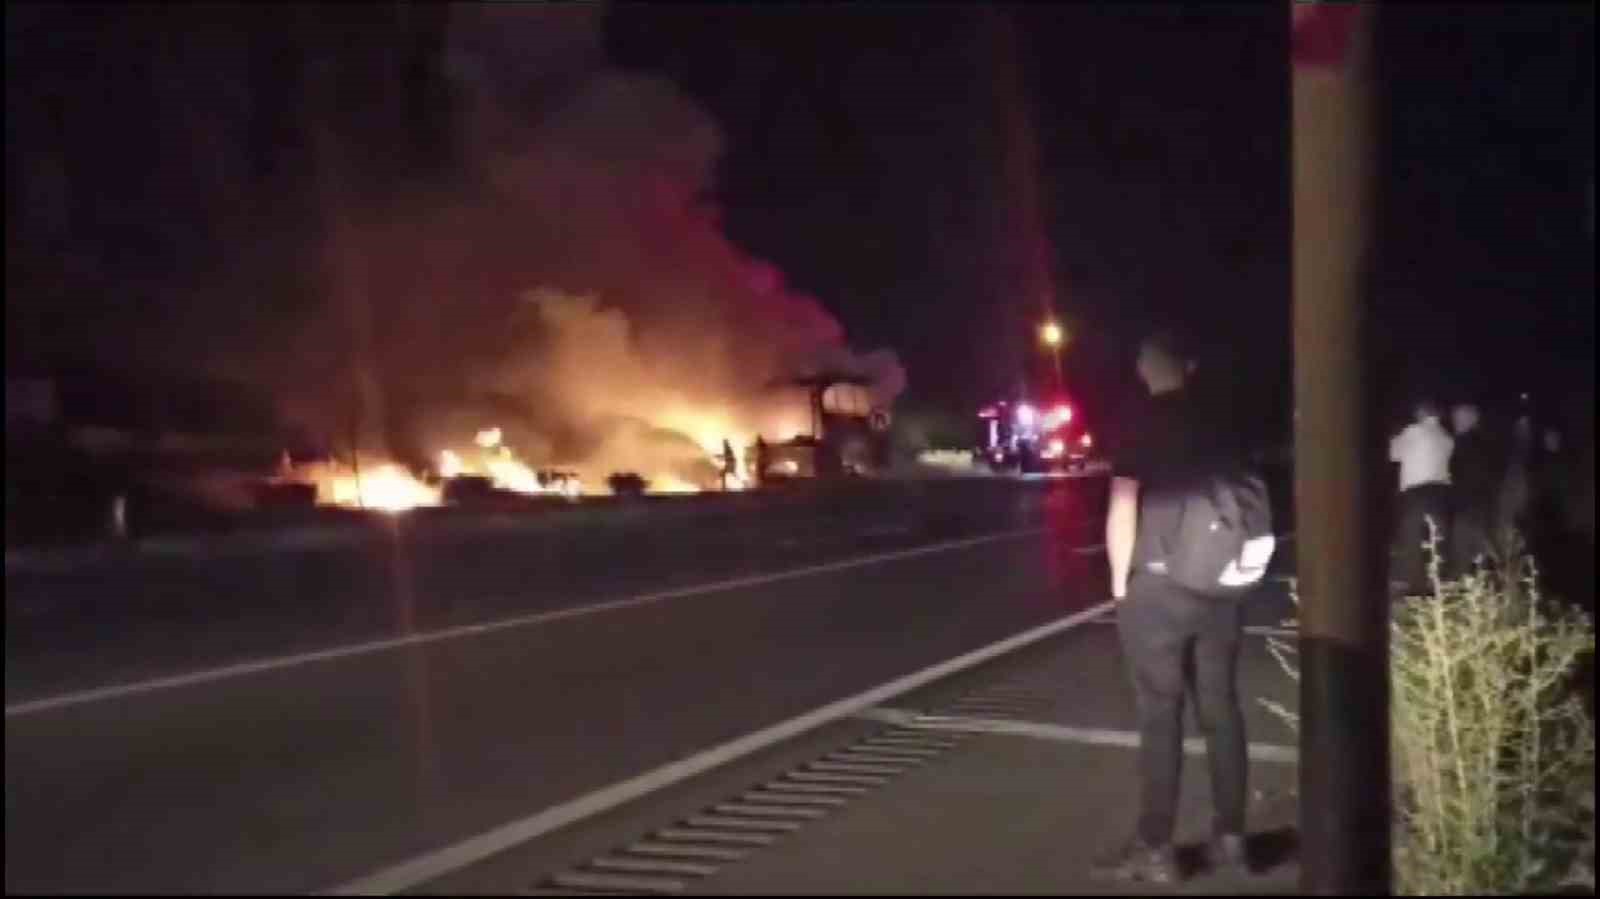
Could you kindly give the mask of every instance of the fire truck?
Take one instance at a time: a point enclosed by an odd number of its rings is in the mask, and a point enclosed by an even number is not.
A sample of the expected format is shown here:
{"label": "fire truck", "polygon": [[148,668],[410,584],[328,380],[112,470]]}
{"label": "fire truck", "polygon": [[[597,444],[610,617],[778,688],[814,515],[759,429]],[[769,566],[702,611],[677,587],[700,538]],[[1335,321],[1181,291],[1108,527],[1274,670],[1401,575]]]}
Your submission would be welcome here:
{"label": "fire truck", "polygon": [[982,408],[977,415],[983,426],[979,445],[985,461],[993,470],[1026,473],[1062,472],[1081,470],[1094,462],[1096,444],[1077,407],[1063,397],[1041,402],[1024,399],[996,402]]}

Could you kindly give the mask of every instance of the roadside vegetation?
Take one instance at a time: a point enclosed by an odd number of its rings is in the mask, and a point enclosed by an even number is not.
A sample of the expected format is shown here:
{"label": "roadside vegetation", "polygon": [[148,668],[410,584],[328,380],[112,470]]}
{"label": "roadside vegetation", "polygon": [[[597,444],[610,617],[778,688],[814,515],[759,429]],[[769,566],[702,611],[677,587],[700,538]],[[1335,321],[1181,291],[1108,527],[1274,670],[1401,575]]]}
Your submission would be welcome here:
{"label": "roadside vegetation", "polygon": [[[1594,890],[1594,724],[1583,691],[1592,689],[1593,621],[1585,611],[1542,594],[1537,566],[1518,538],[1508,534],[1498,555],[1453,581],[1442,578],[1436,546],[1432,554],[1430,593],[1397,603],[1390,618],[1391,765],[1395,803],[1393,857],[1396,892],[1413,895],[1484,895]],[[1289,677],[1299,680],[1293,642],[1274,638],[1269,647]],[[1298,730],[1297,713],[1276,703],[1263,702],[1289,726]]]}

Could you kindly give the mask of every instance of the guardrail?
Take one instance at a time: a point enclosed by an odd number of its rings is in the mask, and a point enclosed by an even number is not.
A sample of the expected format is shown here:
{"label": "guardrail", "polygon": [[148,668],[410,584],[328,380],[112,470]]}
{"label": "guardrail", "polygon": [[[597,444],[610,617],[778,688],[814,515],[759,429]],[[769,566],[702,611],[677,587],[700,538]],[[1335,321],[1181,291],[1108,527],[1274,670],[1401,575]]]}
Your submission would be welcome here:
{"label": "guardrail", "polygon": [[1049,485],[988,478],[923,480],[875,480],[790,485],[780,489],[664,497],[605,498],[531,506],[526,511],[444,507],[416,509],[402,514],[340,510],[305,510],[305,517],[277,515],[272,524],[222,534],[166,535],[66,547],[6,548],[7,575],[72,570],[103,564],[165,558],[208,559],[355,548],[386,539],[413,543],[450,542],[492,536],[559,534],[637,530],[642,534],[717,528],[759,529],[819,521],[930,526],[959,522],[992,523],[997,528],[1024,527],[1038,520]]}

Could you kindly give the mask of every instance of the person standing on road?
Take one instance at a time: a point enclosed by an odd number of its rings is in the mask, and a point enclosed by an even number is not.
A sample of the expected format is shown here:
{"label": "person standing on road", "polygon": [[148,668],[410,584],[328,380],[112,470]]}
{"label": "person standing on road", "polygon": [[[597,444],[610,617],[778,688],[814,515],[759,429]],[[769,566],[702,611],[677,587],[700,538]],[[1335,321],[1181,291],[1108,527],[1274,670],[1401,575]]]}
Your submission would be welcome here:
{"label": "person standing on road", "polygon": [[1150,396],[1145,415],[1136,428],[1124,428],[1120,446],[1112,448],[1113,475],[1106,528],[1112,595],[1117,604],[1118,632],[1138,703],[1140,798],[1136,831],[1132,838],[1095,862],[1092,875],[1104,879],[1172,884],[1180,878],[1174,843],[1181,777],[1186,658],[1192,650],[1198,719],[1206,737],[1215,813],[1209,851],[1211,866],[1243,872],[1248,869],[1244,836],[1248,771],[1244,722],[1235,679],[1241,640],[1241,603],[1193,593],[1162,574],[1165,526],[1172,503],[1150,503],[1185,491],[1195,476],[1233,451],[1227,435],[1204,410],[1190,383],[1197,366],[1177,335],[1162,332],[1144,340],[1136,368]]}

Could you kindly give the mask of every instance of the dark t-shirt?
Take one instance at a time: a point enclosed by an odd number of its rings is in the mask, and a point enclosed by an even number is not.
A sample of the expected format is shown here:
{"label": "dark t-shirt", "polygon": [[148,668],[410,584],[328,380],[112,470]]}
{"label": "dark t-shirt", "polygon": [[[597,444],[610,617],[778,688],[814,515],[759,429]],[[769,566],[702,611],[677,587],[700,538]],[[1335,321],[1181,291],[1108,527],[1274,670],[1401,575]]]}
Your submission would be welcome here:
{"label": "dark t-shirt", "polygon": [[1132,478],[1144,489],[1164,489],[1185,478],[1198,467],[1220,461],[1227,451],[1227,426],[1207,414],[1199,397],[1186,389],[1146,398],[1131,413],[1110,451],[1115,477]]}
{"label": "dark t-shirt", "polygon": [[1164,522],[1162,515],[1176,514],[1177,504],[1162,501],[1186,490],[1193,482],[1229,460],[1233,454],[1227,426],[1206,412],[1205,404],[1189,388],[1147,398],[1126,418],[1111,451],[1113,477],[1134,479],[1140,483],[1140,520],[1133,558],[1136,568],[1163,556],[1162,548],[1153,545],[1152,534],[1166,533],[1176,529],[1176,521]]}

